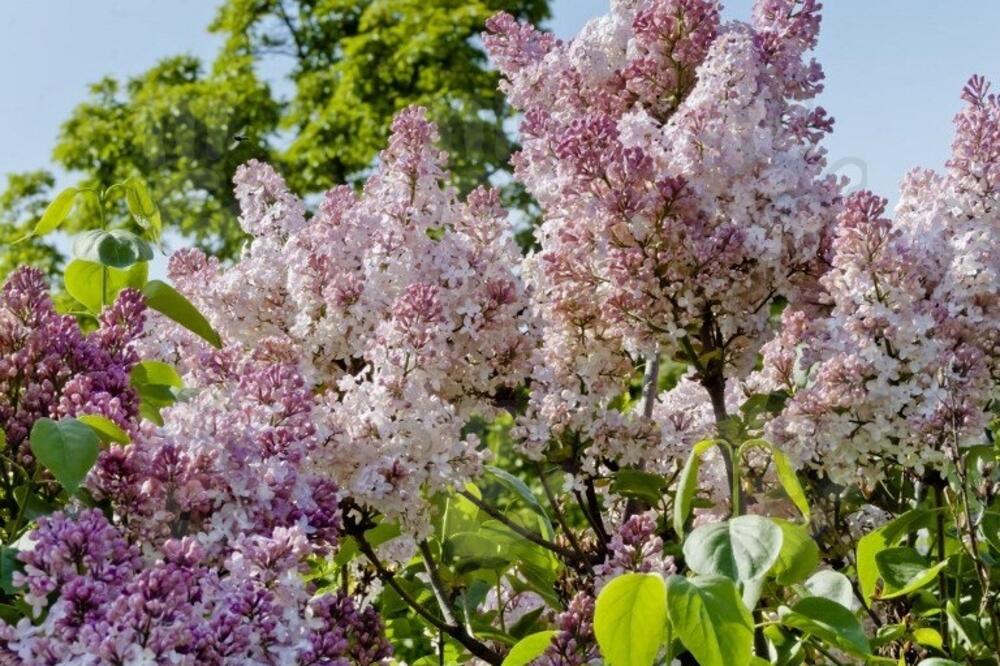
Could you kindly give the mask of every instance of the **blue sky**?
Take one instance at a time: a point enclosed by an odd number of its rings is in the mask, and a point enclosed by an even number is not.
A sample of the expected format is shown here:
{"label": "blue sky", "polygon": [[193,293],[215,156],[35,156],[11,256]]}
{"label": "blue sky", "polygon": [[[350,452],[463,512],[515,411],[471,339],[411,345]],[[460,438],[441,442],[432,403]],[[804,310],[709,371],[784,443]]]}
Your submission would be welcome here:
{"label": "blue sky", "polygon": [[[902,174],[914,166],[940,167],[947,157],[953,116],[959,107],[958,94],[969,74],[981,73],[1000,81],[1000,43],[995,32],[1000,22],[1000,3],[995,0],[827,0],[820,48],[817,53],[829,76],[822,103],[837,120],[836,131],[827,143],[832,162],[841,172],[892,199]],[[204,30],[215,10],[213,0],[6,0],[0,22],[0,129],[0,173],[49,166],[51,150],[60,122],[86,94],[87,84],[106,74],[124,76],[140,72],[164,56],[184,52],[210,58],[217,44]],[[606,12],[608,0],[555,0],[552,27],[560,36],[570,37],[590,18]],[[725,3],[728,17],[748,18],[752,0],[731,0]]]}

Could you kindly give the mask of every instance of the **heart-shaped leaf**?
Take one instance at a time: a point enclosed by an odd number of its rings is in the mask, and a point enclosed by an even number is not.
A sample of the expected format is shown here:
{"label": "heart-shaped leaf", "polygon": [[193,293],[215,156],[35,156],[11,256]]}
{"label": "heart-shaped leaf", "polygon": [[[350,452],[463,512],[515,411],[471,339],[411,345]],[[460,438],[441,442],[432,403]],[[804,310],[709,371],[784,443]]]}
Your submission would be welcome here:
{"label": "heart-shaped leaf", "polygon": [[137,263],[126,270],[122,270],[105,266],[98,263],[78,259],[71,262],[64,271],[64,281],[67,292],[91,312],[100,313],[104,305],[111,303],[124,288],[142,289],[148,277],[148,264],[144,262]]}
{"label": "heart-shaped leaf", "polygon": [[914,549],[906,547],[884,549],[876,555],[876,565],[880,575],[885,584],[884,590],[875,598],[890,599],[910,594],[933,582],[940,572],[947,564],[947,560],[931,565],[918,553]]}
{"label": "heart-shaped leaf", "polygon": [[858,602],[855,598],[851,581],[844,574],[830,570],[824,570],[818,572],[808,579],[804,585],[811,596],[822,597],[838,603],[847,608],[853,610],[858,606]]}
{"label": "heart-shaped leaf", "polygon": [[672,576],[667,582],[667,604],[671,626],[674,633],[701,666],[745,666],[750,663],[753,641],[753,619],[741,599],[735,583],[728,578],[719,576],[699,576],[689,579],[679,576]]}
{"label": "heart-shaped leaf", "polygon": [[102,230],[91,230],[80,234],[74,239],[73,250],[75,258],[121,269],[127,268],[140,261],[150,261],[153,257],[153,251],[149,243],[133,233],[123,230],[106,231]]}
{"label": "heart-shaped leaf", "polygon": [[764,576],[776,562],[781,552],[783,537],[782,529],[771,520],[756,515],[745,515],[720,523],[705,525],[694,530],[684,542],[683,551],[687,565],[698,574],[724,576],[736,582],[745,582]]}
{"label": "heart-shaped leaf", "polygon": [[56,479],[69,494],[75,493],[98,457],[99,449],[99,438],[92,428],[75,419],[64,419],[57,422],[47,418],[41,418],[35,422],[30,434],[30,447],[38,462],[51,472]]}
{"label": "heart-shaped leaf", "polygon": [[595,603],[594,630],[601,652],[609,666],[649,666],[653,664],[663,641],[667,616],[665,584],[661,576],[654,574],[642,574],[634,573],[620,576],[608,583],[600,593]]}

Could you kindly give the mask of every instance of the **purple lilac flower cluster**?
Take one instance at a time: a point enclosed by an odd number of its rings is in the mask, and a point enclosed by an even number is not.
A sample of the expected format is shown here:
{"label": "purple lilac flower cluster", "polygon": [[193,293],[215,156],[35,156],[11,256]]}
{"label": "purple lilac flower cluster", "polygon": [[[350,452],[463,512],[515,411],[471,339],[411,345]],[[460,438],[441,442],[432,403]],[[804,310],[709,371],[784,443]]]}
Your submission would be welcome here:
{"label": "purple lilac flower cluster", "polygon": [[311,456],[320,441],[314,422],[315,400],[297,369],[274,358],[250,358],[198,346],[188,363],[188,395],[164,412],[165,426],[138,423],[138,399],[128,377],[147,341],[140,340],[146,315],[141,293],[126,290],[100,317],[99,329],[84,336],[74,318],[56,313],[41,274],[27,268],[12,275],[0,296],[0,341],[3,389],[0,398],[7,439],[25,466],[31,462],[27,436],[35,420],[97,413],[114,421],[130,436],[130,444],[105,447],[84,485],[103,510],[84,508],[76,501],[43,518],[18,546],[22,568],[12,579],[31,612],[17,624],[0,627],[0,658],[26,664],[237,664],[252,663],[379,664],[391,654],[377,611],[346,592],[318,596],[303,576],[311,557],[329,554],[336,546],[341,523],[340,494],[333,482],[313,470]]}
{"label": "purple lilac flower cluster", "polygon": [[92,413],[108,418],[127,432],[134,432],[139,401],[129,382],[129,371],[139,359],[132,347],[143,329],[145,306],[141,294],[133,290],[123,290],[115,303],[100,316],[100,328],[86,336],[74,318],[57,312],[49,295],[48,286],[41,272],[32,268],[22,268],[11,275],[0,293],[0,417],[11,458],[19,465],[30,466],[33,460],[27,439],[32,426],[39,418],[58,419]]}
{"label": "purple lilac flower cluster", "polygon": [[72,514],[64,511],[39,520],[32,549],[23,553],[24,573],[15,574],[15,583],[26,587],[26,600],[47,613],[37,625],[26,618],[15,627],[3,627],[5,655],[27,664],[243,664],[247,663],[378,664],[392,653],[382,634],[380,620],[371,608],[359,610],[353,599],[341,593],[312,598],[299,576],[307,539],[296,529],[277,529],[270,537],[244,536],[237,540],[222,566],[215,561],[210,552],[194,535],[165,541],[154,558],[125,537],[99,510],[91,509]]}

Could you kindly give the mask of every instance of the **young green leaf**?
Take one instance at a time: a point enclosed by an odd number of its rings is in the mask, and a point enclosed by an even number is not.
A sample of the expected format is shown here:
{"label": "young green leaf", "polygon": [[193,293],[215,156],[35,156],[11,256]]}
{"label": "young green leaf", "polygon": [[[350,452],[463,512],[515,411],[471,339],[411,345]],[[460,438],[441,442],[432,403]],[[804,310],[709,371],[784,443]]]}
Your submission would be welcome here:
{"label": "young green leaf", "polygon": [[75,203],[76,197],[79,192],[77,188],[71,187],[64,190],[48,205],[41,218],[34,228],[33,235],[40,236],[45,235],[54,230],[67,218]]}
{"label": "young green leaf", "polygon": [[672,576],[667,583],[667,605],[672,631],[694,657],[701,666],[746,666],[751,661],[753,641],[753,619],[741,599],[735,583],[728,578],[717,576],[699,576],[689,579],[679,576]]}
{"label": "young green leaf", "polygon": [[74,257],[81,260],[99,263],[105,266],[122,269],[127,268],[140,261],[148,261],[153,259],[153,251],[148,242],[128,231],[122,230],[90,230],[76,236],[73,246]]}
{"label": "young green leaf", "polygon": [[30,448],[38,462],[52,473],[55,478],[69,494],[74,494],[97,459],[99,451],[99,438],[91,427],[75,419],[64,419],[57,422],[47,418],[41,418],[35,422],[30,434]]}
{"label": "young green leaf", "polygon": [[934,581],[939,573],[947,564],[947,559],[932,566],[918,553],[914,549],[907,547],[898,547],[882,550],[875,556],[876,566],[885,586],[880,594],[875,597],[881,599],[890,599],[911,594]]}
{"label": "young green leaf", "polygon": [[876,555],[883,550],[895,544],[903,537],[929,523],[938,510],[915,509],[905,513],[866,535],[859,540],[856,551],[856,569],[860,588],[865,602],[870,604],[880,574],[876,565]]}
{"label": "young green leaf", "polygon": [[500,468],[493,466],[486,466],[486,470],[502,485],[522,499],[532,510],[544,519],[545,535],[548,538],[554,535],[554,530],[549,517],[539,501],[524,482],[519,478]]}
{"label": "young green leaf", "polygon": [[820,556],[819,547],[805,528],[785,520],[775,518],[771,520],[779,526],[783,534],[781,549],[777,560],[771,572],[775,577],[776,582],[782,585],[791,585],[805,580],[815,569],[819,565]]}
{"label": "young green leaf", "polygon": [[594,622],[594,630],[601,652],[609,666],[649,666],[653,664],[663,642],[667,616],[665,583],[660,575],[632,573],[616,577],[604,587],[596,600]]}
{"label": "young green leaf", "polygon": [[160,361],[146,360],[135,365],[131,372],[131,381],[133,385],[150,384],[166,386],[176,388],[183,388],[184,384],[176,369],[171,365]]}
{"label": "young green leaf", "polygon": [[501,666],[525,666],[543,654],[557,632],[549,630],[550,631],[542,631],[528,635],[515,644],[505,658]]}
{"label": "young green leaf", "polygon": [[[101,264],[77,259],[71,262],[64,271],[64,281],[67,292],[89,311],[96,314],[101,312],[103,305],[113,302],[119,292],[126,288],[142,289],[148,277],[148,265],[145,261],[138,263],[126,270],[122,270],[103,266]],[[102,288],[105,292],[102,300]]]}
{"label": "young green leaf", "polygon": [[871,653],[870,645],[861,625],[854,613],[834,601],[820,597],[805,597],[790,608],[783,606],[778,610],[783,624],[824,641],[845,651],[864,658]]}
{"label": "young green leaf", "polygon": [[694,530],[684,542],[683,551],[686,563],[695,573],[725,576],[735,582],[749,581],[764,576],[776,562],[781,552],[783,537],[782,529],[773,521],[756,515],[744,515],[724,522],[702,526]]}
{"label": "young green leaf", "polygon": [[130,440],[128,434],[119,426],[114,422],[103,416],[95,414],[78,415],[77,419],[91,428],[103,442],[108,443],[113,442],[121,444],[127,444]]}
{"label": "young green leaf", "polygon": [[690,514],[697,485],[702,456],[715,445],[725,449],[730,446],[725,440],[717,439],[709,439],[697,442],[692,448],[678,481],[676,495],[674,501],[674,514],[673,519],[675,531],[679,536],[683,536],[685,523]]}
{"label": "young green leaf", "polygon": [[858,605],[850,580],[844,574],[831,570],[821,570],[805,581],[804,585],[810,596],[822,597],[838,603],[847,608],[852,610]]}
{"label": "young green leaf", "polygon": [[147,283],[143,289],[147,305],[163,314],[172,320],[201,337],[217,348],[221,348],[222,344],[220,337],[201,313],[182,295],[169,285],[158,280],[152,280]]}
{"label": "young green leaf", "polygon": [[143,228],[152,242],[158,242],[162,229],[162,222],[158,207],[149,192],[144,182],[136,177],[128,179],[125,184],[126,201],[129,211],[139,226]]}
{"label": "young green leaf", "polygon": [[779,482],[791,501],[800,512],[808,523],[811,518],[811,512],[805,492],[790,460],[782,451],[764,439],[754,439],[744,443],[740,449],[744,449],[755,446],[767,450],[771,456]]}

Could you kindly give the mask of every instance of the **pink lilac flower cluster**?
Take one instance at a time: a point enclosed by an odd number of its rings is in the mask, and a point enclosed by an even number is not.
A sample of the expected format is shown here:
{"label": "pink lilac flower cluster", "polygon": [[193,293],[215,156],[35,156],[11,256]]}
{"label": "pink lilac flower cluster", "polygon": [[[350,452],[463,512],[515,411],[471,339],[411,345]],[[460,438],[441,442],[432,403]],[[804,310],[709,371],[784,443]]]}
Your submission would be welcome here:
{"label": "pink lilac flower cluster", "polygon": [[231,352],[211,350],[189,359],[188,394],[177,405],[163,410],[165,425],[161,428],[145,428],[141,436],[128,446],[113,446],[103,453],[90,476],[89,487],[96,498],[109,501],[116,509],[122,529],[137,539],[156,547],[165,540],[195,533],[208,554],[224,560],[230,548],[245,534],[267,537],[278,530],[289,529],[307,539],[312,552],[326,552],[335,545],[340,527],[340,495],[332,481],[313,469],[313,452],[322,444],[313,421],[319,413],[309,387],[294,367],[269,361],[242,358]]}
{"label": "pink lilac flower cluster", "polygon": [[1000,385],[1000,103],[981,77],[971,79],[963,94],[967,106],[957,115],[953,157],[944,175],[918,169],[907,176],[894,220],[885,216],[885,201],[865,191],[849,198],[839,218],[830,249],[831,268],[820,280],[824,319],[791,307],[784,315],[781,335],[765,347],[765,380],[794,394],[783,414],[770,426],[771,436],[801,463],[819,466],[835,481],[877,481],[892,464],[920,473],[938,468],[958,446],[982,442],[989,404]]}
{"label": "pink lilac flower cluster", "polygon": [[88,414],[104,416],[125,430],[133,431],[139,401],[129,382],[129,372],[138,359],[133,349],[135,340],[143,330],[145,306],[141,294],[133,290],[124,290],[115,303],[100,316],[100,328],[88,335],[83,334],[74,317],[57,313],[48,292],[48,287],[42,274],[33,268],[22,268],[11,275],[0,293],[0,419],[12,460],[28,466],[32,460],[28,439],[32,425],[40,418],[58,419]]}
{"label": "pink lilac flower cluster", "polygon": [[595,662],[601,656],[594,633],[593,624],[595,598],[587,592],[579,592],[571,601],[567,609],[558,616],[556,623],[556,632],[551,643],[542,656],[532,662],[536,666],[584,666]]}
{"label": "pink lilac flower cluster", "polygon": [[[196,251],[179,252],[170,262],[171,277],[210,319],[237,354],[295,363],[307,394],[316,396],[310,417],[323,444],[310,452],[311,462],[361,505],[372,506],[413,533],[426,528],[424,494],[460,484],[480,470],[482,455],[477,438],[461,431],[472,415],[490,418],[505,406],[529,371],[534,339],[525,290],[516,272],[520,257],[496,191],[476,189],[463,202],[447,181],[446,155],[435,147],[438,132],[421,108],[410,108],[396,117],[389,145],[359,196],[346,186],[327,192],[316,216],[307,222],[303,202],[289,193],[282,179],[267,165],[251,162],[238,171],[236,192],[242,207],[241,225],[252,237],[239,263],[225,268]],[[184,346],[159,352],[183,364],[190,355]]]}
{"label": "pink lilac flower cluster", "polygon": [[380,620],[371,608],[360,612],[351,598],[340,593],[310,599],[300,581],[302,554],[308,547],[304,534],[293,529],[278,529],[270,537],[244,536],[235,542],[224,567],[215,564],[209,550],[194,535],[166,540],[154,561],[92,508],[73,515],[61,512],[39,520],[32,549],[22,554],[24,573],[15,573],[14,583],[28,588],[24,599],[48,614],[35,626],[26,618],[15,627],[2,628],[6,656],[31,664],[135,664],[139,663],[208,664],[285,663],[310,664],[376,664],[392,653],[382,634]]}
{"label": "pink lilac flower cluster", "polygon": [[534,313],[544,324],[542,349],[536,357],[531,409],[521,431],[528,455],[539,456],[551,438],[571,432],[590,443],[589,460],[614,459],[628,465],[652,458],[662,439],[636,415],[622,416],[607,407],[636,369],[640,356],[694,354],[734,378],[748,375],[760,346],[770,337],[769,304],[777,294],[795,303],[814,291],[814,269],[837,212],[841,184],[824,173],[826,152],[818,144],[832,126],[824,111],[805,105],[821,90],[822,70],[803,56],[816,44],[820,5],[812,0],[758,0],[751,25],[721,22],[718,4],[710,0],[616,0],[609,15],[591,21],[573,41],[564,44],[503,14],[491,20],[485,44],[505,77],[503,87],[513,105],[523,111],[522,150],[514,159],[517,176],[541,205],[544,221],[538,232],[541,249],[526,261],[525,276],[533,294]]}

